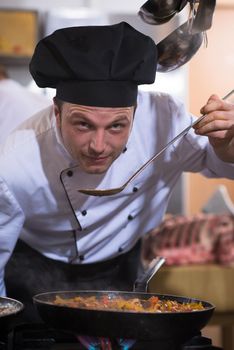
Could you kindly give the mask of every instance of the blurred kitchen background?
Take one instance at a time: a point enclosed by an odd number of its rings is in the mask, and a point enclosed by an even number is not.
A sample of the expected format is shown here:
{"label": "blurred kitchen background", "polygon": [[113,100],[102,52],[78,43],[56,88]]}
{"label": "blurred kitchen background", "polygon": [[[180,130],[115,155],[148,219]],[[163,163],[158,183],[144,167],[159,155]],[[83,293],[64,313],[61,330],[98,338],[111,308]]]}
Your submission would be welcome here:
{"label": "blurred kitchen background", "polygon": [[[140,31],[152,37],[157,43],[175,29],[188,18],[188,11],[187,7],[166,24],[155,26],[144,23],[137,14],[144,1],[140,0],[46,0],[0,0],[0,63],[6,64],[10,77],[36,92],[51,95],[51,91],[38,89],[33,82],[28,70],[28,64],[35,45],[39,39],[61,27],[94,24],[112,24],[123,20],[128,22]],[[191,112],[198,116],[200,108],[204,105],[208,97],[215,92],[221,97],[234,88],[234,4],[234,0],[217,0],[212,27],[207,33],[208,41],[208,46],[203,45],[189,63],[174,71],[167,73],[157,73],[156,82],[149,88],[159,91],[166,91],[179,97],[184,101]],[[234,188],[233,181],[223,179],[215,180],[208,180],[197,174],[185,174],[179,180],[170,202],[168,213],[186,215],[199,214],[219,188],[225,186],[227,197],[227,201],[233,211],[231,207],[234,202]],[[224,319],[234,324],[234,314],[229,307],[228,312]],[[9,41],[9,37],[14,43],[13,48]],[[233,346],[224,349],[233,350]],[[25,48],[23,53],[20,43]],[[222,341],[217,339],[217,343]]]}

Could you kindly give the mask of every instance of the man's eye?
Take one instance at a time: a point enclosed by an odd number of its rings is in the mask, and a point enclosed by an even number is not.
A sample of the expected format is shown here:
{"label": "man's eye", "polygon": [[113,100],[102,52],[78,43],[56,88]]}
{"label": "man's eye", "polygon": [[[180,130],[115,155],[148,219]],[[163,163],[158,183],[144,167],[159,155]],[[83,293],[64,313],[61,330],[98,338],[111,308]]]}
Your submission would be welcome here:
{"label": "man's eye", "polygon": [[122,130],[124,127],[124,125],[120,123],[116,123],[112,125],[111,128],[112,130],[117,131]]}
{"label": "man's eye", "polygon": [[78,129],[85,130],[90,129],[90,125],[86,122],[78,122],[76,125]]}

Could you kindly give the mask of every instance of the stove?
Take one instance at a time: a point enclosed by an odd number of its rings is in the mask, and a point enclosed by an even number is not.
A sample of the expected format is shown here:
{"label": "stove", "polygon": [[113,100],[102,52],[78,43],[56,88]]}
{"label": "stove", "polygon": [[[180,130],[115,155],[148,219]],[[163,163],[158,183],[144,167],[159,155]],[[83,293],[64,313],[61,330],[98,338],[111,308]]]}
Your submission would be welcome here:
{"label": "stove", "polygon": [[143,341],[119,339],[97,338],[77,335],[64,331],[60,331],[49,328],[44,324],[23,324],[15,326],[12,330],[0,335],[0,350],[78,350],[82,349],[95,350],[213,350],[223,350],[212,345],[211,339],[201,336],[200,334],[194,337],[184,344],[176,345],[174,343],[168,343],[156,341]]}

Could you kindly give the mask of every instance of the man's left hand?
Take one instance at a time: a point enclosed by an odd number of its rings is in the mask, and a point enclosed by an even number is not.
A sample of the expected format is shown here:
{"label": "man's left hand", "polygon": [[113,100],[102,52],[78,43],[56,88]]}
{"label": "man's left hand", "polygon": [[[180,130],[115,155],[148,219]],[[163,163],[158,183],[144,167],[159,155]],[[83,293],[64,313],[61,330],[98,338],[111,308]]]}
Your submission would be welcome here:
{"label": "man's left hand", "polygon": [[230,162],[234,163],[234,104],[225,101],[221,99],[216,95],[212,95],[207,102],[207,104],[201,108],[200,112],[204,115],[206,115],[204,119],[200,122],[194,126],[196,134],[206,136],[209,138],[209,142],[213,147],[215,152],[220,159],[226,162]]}

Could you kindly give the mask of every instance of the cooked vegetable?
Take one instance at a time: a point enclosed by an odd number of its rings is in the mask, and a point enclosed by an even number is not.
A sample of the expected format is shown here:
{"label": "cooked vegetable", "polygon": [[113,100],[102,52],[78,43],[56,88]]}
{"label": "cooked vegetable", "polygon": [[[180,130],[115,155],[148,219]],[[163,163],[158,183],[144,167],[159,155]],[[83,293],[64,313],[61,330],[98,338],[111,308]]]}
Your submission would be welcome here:
{"label": "cooked vegetable", "polygon": [[11,306],[5,305],[1,305],[0,303],[0,317],[3,316],[5,316],[12,313],[13,312],[15,312],[15,308]]}
{"label": "cooked vegetable", "polygon": [[205,309],[201,302],[181,303],[174,300],[161,300],[156,296],[152,296],[148,299],[140,299],[138,298],[126,299],[119,297],[112,298],[107,295],[104,295],[99,298],[95,296],[84,297],[80,296],[75,297],[71,298],[61,298],[60,296],[56,296],[55,301],[54,299],[53,304],[58,305],[65,306],[73,308],[78,308],[98,310],[126,311],[139,312],[159,313],[166,312],[188,312],[201,310]]}

